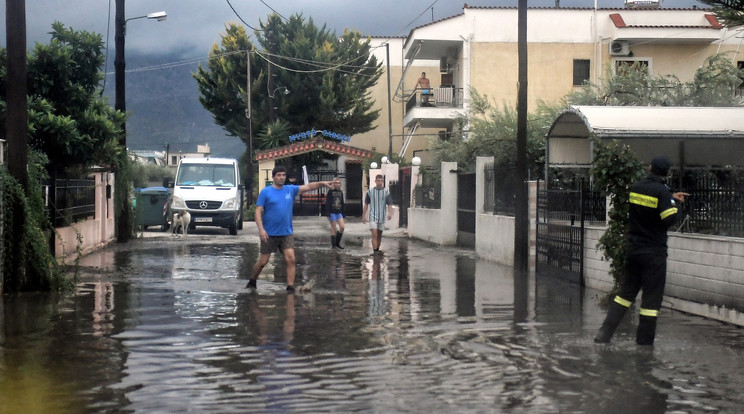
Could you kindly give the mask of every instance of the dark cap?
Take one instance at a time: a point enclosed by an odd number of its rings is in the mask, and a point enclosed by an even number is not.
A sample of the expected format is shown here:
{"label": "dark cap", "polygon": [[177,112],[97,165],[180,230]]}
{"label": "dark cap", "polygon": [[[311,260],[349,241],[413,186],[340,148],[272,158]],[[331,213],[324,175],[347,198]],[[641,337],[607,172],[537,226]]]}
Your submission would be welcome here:
{"label": "dark cap", "polygon": [[659,155],[654,158],[651,163],[651,170],[653,173],[663,177],[668,175],[671,164],[669,158],[663,155]]}

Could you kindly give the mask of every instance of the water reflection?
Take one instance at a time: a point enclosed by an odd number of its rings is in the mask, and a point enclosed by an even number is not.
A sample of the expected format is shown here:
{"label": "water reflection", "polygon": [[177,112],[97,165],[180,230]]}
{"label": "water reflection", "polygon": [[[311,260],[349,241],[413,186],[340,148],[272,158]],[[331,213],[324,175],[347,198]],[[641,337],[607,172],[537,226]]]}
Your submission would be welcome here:
{"label": "water reflection", "polygon": [[259,253],[255,244],[164,244],[126,251],[103,251],[88,258],[76,296],[30,295],[4,298],[0,323],[0,412],[203,412],[332,411],[417,412],[424,411],[509,412],[661,412],[736,411],[744,401],[738,390],[744,382],[743,337],[740,329],[664,310],[655,348],[643,352],[632,341],[634,321],[627,321],[611,347],[596,347],[591,339],[603,317],[596,294],[555,279],[515,273],[512,269],[477,259],[471,252],[432,246],[401,239],[386,239],[386,253],[370,256],[366,247],[349,242],[343,252],[326,247],[325,238],[305,237],[297,251],[298,277],[315,283],[312,293],[289,295],[284,291],[283,260],[273,260],[265,269],[255,293],[242,288]]}

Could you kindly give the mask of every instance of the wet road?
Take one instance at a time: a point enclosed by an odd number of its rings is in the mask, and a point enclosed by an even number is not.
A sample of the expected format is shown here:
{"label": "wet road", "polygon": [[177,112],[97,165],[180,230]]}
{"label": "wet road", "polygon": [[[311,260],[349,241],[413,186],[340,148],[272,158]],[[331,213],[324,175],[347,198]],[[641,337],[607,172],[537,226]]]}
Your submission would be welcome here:
{"label": "wet road", "polygon": [[262,273],[256,293],[243,288],[258,254],[256,230],[248,224],[238,237],[203,232],[182,240],[164,236],[146,238],[104,249],[82,259],[76,296],[25,295],[4,298],[0,328],[0,413],[157,412],[358,412],[661,413],[739,412],[744,404],[744,334],[740,328],[662,309],[655,348],[637,347],[634,342],[634,320],[625,320],[611,346],[596,346],[591,340],[605,313],[598,305],[601,294],[548,278],[515,276],[511,268],[476,259],[472,251],[431,245],[398,237],[384,238],[381,255],[372,256],[367,232],[347,230],[342,251],[330,249],[323,219],[313,218],[296,221],[298,281],[315,283],[311,293],[286,295],[283,260],[272,260]]}

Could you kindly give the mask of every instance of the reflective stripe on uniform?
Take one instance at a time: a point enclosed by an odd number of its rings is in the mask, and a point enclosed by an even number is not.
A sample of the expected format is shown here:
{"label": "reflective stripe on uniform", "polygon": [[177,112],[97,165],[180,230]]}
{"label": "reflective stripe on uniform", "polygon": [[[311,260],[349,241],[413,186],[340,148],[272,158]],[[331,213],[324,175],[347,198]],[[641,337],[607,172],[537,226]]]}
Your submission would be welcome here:
{"label": "reflective stripe on uniform", "polygon": [[632,303],[633,302],[624,299],[619,296],[616,296],[614,300],[617,303],[625,307],[629,307]]}
{"label": "reflective stripe on uniform", "polygon": [[662,220],[673,214],[675,214],[679,211],[678,210],[676,207],[672,207],[660,213],[661,218]]}
{"label": "reflective stripe on uniform", "polygon": [[654,317],[658,317],[658,310],[648,309],[641,308],[640,311],[640,315],[645,316]]}
{"label": "reflective stripe on uniform", "polygon": [[657,208],[658,204],[658,198],[641,194],[639,193],[631,192],[629,200],[631,204],[641,205],[641,206],[653,208]]}

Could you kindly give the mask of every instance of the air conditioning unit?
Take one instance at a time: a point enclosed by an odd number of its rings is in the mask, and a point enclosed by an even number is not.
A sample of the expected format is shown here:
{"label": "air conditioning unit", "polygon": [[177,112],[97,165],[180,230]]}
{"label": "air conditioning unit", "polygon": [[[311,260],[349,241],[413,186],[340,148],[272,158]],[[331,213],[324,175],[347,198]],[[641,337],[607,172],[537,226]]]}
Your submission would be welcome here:
{"label": "air conditioning unit", "polygon": [[629,42],[617,40],[610,43],[610,56],[628,56],[630,53]]}

